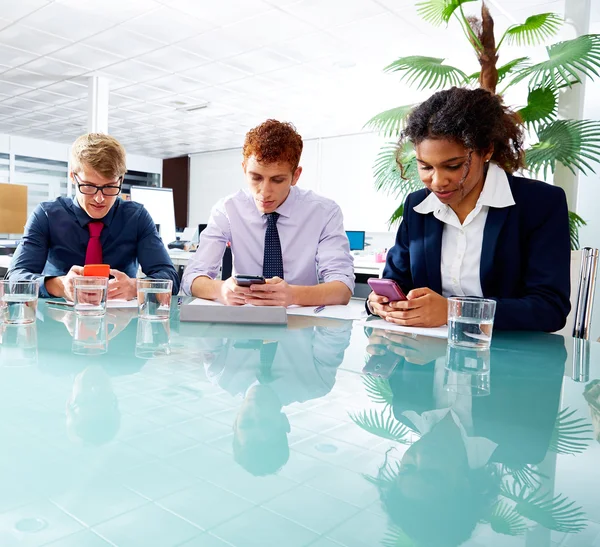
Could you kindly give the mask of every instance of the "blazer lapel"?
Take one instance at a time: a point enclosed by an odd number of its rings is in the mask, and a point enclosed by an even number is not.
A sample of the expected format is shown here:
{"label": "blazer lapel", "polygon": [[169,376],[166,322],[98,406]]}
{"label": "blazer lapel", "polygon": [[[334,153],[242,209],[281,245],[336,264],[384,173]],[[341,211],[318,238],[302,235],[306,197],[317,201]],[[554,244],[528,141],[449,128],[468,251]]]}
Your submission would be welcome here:
{"label": "blazer lapel", "polygon": [[436,218],[432,213],[425,215],[424,230],[424,246],[428,279],[429,281],[428,287],[432,290],[440,294],[442,293],[441,274],[441,249],[442,243],[443,223]]}
{"label": "blazer lapel", "polygon": [[481,255],[480,268],[480,278],[482,289],[484,296],[488,293],[492,275],[494,258],[499,235],[511,208],[509,207],[491,208],[489,209],[484,230]]}

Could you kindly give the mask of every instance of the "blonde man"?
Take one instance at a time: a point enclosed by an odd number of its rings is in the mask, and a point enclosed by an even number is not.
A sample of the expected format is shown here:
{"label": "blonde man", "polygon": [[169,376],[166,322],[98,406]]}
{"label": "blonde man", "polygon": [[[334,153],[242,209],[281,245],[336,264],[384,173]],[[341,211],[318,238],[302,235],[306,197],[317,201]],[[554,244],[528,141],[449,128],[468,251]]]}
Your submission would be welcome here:
{"label": "blonde man", "polygon": [[179,291],[179,279],[150,215],[141,204],[119,199],[126,170],[126,157],[124,147],[115,138],[99,133],[91,133],[79,137],[72,146],[70,177],[76,189],[75,198],[62,197],[38,205],[27,222],[23,238],[13,258],[8,274],[9,280],[24,280],[39,279],[41,297],[53,296],[72,300],[72,279],[83,273],[84,264],[100,263],[109,264],[111,268],[108,298],[130,300],[136,297],[136,274],[139,263],[148,277],[173,280],[173,293]]}

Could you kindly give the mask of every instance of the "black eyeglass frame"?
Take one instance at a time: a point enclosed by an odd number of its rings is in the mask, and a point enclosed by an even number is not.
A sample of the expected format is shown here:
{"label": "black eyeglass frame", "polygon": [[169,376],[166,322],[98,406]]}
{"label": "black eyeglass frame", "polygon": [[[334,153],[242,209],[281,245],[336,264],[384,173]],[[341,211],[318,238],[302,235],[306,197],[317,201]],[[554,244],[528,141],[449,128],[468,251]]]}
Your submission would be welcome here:
{"label": "black eyeglass frame", "polygon": [[[81,180],[79,176],[75,173],[73,173],[73,177],[77,186],[79,191],[84,195],[96,195],[100,190],[104,197],[113,197],[117,196],[121,193],[122,189],[122,183],[125,176],[120,176],[118,180],[116,185],[97,186],[86,181]],[[82,191],[82,187],[89,188],[93,188],[96,190],[92,193],[89,193]],[[119,191],[113,194],[107,194],[104,189],[115,189]]]}

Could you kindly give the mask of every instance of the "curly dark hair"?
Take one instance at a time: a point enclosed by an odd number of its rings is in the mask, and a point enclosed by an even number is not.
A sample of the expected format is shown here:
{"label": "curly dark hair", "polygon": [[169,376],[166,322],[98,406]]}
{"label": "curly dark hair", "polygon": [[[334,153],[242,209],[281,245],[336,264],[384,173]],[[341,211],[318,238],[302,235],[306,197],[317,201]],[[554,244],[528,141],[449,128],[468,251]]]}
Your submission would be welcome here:
{"label": "curly dark hair", "polygon": [[259,162],[271,163],[276,162],[289,162],[294,170],[298,167],[303,147],[303,142],[294,125],[288,122],[281,122],[273,119],[269,119],[249,131],[246,136],[243,148],[243,156],[245,160],[253,154]]}
{"label": "curly dark hair", "polygon": [[414,108],[407,118],[406,127],[402,133],[399,145],[398,164],[403,173],[403,166],[399,156],[407,141],[417,144],[428,138],[451,139],[463,145],[468,149],[481,153],[487,151],[492,145],[494,150],[491,160],[510,173],[524,167],[523,128],[521,117],[504,105],[500,96],[495,95],[484,89],[469,89],[453,87],[436,93],[427,100]]}

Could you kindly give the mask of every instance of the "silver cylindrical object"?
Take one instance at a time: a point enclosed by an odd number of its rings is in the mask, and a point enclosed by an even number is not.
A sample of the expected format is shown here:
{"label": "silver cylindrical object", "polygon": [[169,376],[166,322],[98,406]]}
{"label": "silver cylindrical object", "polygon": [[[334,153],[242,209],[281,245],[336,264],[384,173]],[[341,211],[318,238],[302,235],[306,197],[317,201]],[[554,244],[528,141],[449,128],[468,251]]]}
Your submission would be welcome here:
{"label": "silver cylindrical object", "polygon": [[594,297],[599,251],[593,248],[585,247],[582,251],[582,257],[579,281],[579,286],[574,318],[573,337],[585,339],[589,339]]}
{"label": "silver cylindrical object", "polygon": [[572,379],[576,382],[580,382],[585,383],[589,382],[590,374],[590,342],[584,339],[576,338],[573,341],[573,360]]}

